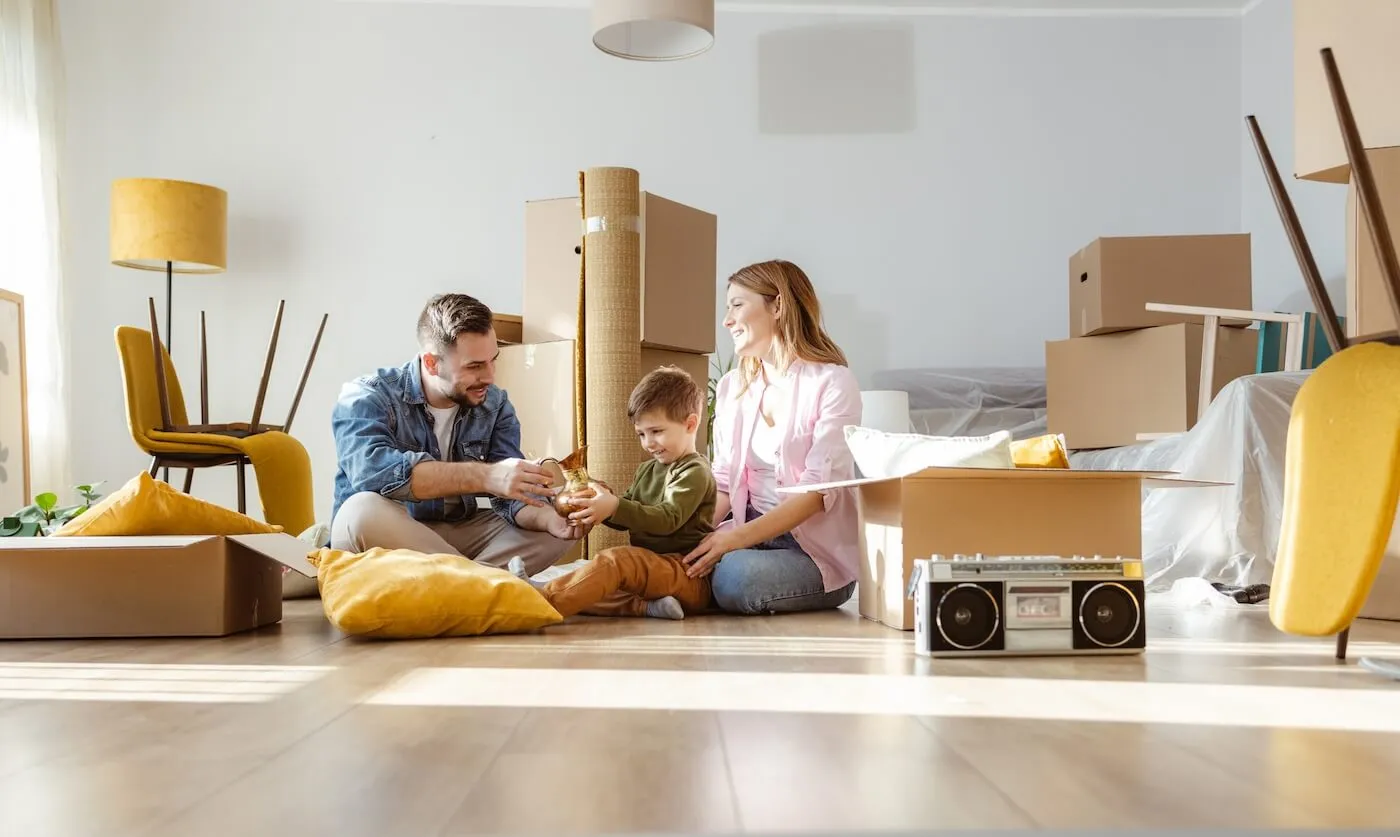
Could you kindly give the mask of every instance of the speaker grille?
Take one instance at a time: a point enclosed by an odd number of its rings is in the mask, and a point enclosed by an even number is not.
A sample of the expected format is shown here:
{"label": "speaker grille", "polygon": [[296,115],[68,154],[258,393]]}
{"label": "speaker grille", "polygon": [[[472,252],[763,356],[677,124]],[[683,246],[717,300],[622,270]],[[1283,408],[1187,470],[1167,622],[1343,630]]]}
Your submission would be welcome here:
{"label": "speaker grille", "polygon": [[940,582],[933,585],[931,614],[933,647],[937,650],[1000,650],[1004,649],[1003,582]]}

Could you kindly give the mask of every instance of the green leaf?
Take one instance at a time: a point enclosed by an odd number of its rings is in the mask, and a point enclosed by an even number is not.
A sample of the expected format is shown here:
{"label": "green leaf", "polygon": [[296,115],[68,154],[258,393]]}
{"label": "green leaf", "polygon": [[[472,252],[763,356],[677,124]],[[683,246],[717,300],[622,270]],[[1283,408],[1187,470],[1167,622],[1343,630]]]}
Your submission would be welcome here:
{"label": "green leaf", "polygon": [[28,506],[16,513],[15,517],[26,522],[41,522],[47,519],[47,514],[37,506],[32,505]]}
{"label": "green leaf", "polygon": [[53,512],[53,519],[60,522],[66,522],[76,517],[86,511],[89,506],[86,504],[79,504],[58,509]]}
{"label": "green leaf", "polygon": [[57,495],[51,492],[46,492],[36,496],[34,499],[37,506],[45,512],[51,512],[56,505],[58,501]]}

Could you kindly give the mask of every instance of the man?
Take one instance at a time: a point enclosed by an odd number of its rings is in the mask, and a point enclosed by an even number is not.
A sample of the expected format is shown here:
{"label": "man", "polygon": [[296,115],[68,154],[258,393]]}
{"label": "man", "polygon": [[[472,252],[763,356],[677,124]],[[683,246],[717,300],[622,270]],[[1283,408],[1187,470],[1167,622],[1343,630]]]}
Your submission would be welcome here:
{"label": "man", "polygon": [[[426,553],[459,553],[481,563],[504,568],[512,557],[520,557],[530,575],[554,564],[585,531],[556,513],[546,498],[552,493],[550,471],[522,458],[520,422],[505,392],[494,385],[494,364],[499,353],[490,310],[478,300],[462,294],[444,294],[431,298],[420,315],[417,332],[420,354],[401,367],[384,368],[348,383],[342,390],[331,417],[338,457],[331,539],[331,547],[359,553],[375,547],[408,549]],[[490,496],[490,510],[478,508],[477,498]]]}

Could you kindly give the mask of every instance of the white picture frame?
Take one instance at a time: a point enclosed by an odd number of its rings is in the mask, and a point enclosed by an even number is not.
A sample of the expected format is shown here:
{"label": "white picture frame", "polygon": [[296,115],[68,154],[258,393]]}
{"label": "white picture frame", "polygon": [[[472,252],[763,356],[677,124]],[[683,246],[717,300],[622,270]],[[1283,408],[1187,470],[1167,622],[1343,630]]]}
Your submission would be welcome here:
{"label": "white picture frame", "polygon": [[11,515],[32,502],[30,464],[24,314],[24,300],[20,294],[0,289],[0,516]]}

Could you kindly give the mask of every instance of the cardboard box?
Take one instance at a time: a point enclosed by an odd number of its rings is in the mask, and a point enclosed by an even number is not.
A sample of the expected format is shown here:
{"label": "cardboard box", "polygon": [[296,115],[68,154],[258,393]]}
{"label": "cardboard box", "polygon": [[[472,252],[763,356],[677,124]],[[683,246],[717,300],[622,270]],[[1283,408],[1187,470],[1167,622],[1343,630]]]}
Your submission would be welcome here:
{"label": "cardboard box", "polygon": [[[1371,239],[1371,228],[1360,211],[1358,194],[1355,184],[1348,181],[1345,228],[1346,256],[1346,333],[1348,337],[1377,334],[1396,330],[1396,324],[1389,293],[1385,286],[1378,256]],[[1392,239],[1400,249],[1400,147],[1394,148],[1368,149],[1367,153]]]}
{"label": "cardboard box", "polygon": [[[1064,434],[1069,449],[1107,448],[1136,444],[1138,433],[1171,433],[1188,431],[1195,424],[1199,392],[1203,327],[1195,324],[1178,324],[1046,343],[1047,432]],[[1259,332],[1254,328],[1218,328],[1212,399],[1224,385],[1239,377],[1255,373]]]}
{"label": "cardboard box", "polygon": [[[1400,52],[1395,47],[1400,38],[1400,4],[1392,0],[1293,0],[1293,111],[1294,175],[1302,179],[1343,184],[1349,181],[1349,165],[1319,50],[1331,47],[1364,145],[1370,148],[1400,146],[1400,107],[1396,104],[1395,80],[1400,77]],[[1283,130],[1265,125],[1266,139],[1274,142]]]}
{"label": "cardboard box", "polygon": [[523,320],[521,316],[507,314],[493,313],[492,324],[495,331],[498,343],[502,345],[518,344],[523,342]]}
{"label": "cardboard box", "polygon": [[[715,351],[717,312],[717,216],[643,191],[641,195],[641,341],[649,347],[705,354]],[[524,343],[541,343],[577,339],[578,297],[583,223],[578,197],[526,202],[526,249],[523,299]]]}
{"label": "cardboard box", "polygon": [[277,623],[282,617],[284,566],[310,578],[317,572],[307,559],[309,544],[290,535],[279,533],[232,536],[20,538],[0,539],[0,638],[218,637]]}
{"label": "cardboard box", "polygon": [[1214,484],[1173,479],[1156,472],[1100,471],[1059,469],[1001,469],[934,467],[901,478],[856,480],[779,490],[782,494],[846,487],[856,491],[860,523],[859,612],[864,617],[901,630],[913,630],[913,601],[905,596],[915,560],[936,554],[1089,555],[1141,557],[1143,487],[1209,486]]}
{"label": "cardboard box", "polygon": [[1223,234],[1219,235],[1108,237],[1098,238],[1069,258],[1070,337],[1080,337],[1183,322],[1203,322],[1199,316],[1146,311],[1148,302],[1248,310],[1252,308],[1251,242],[1249,234]]}
{"label": "cardboard box", "polygon": [[[522,433],[521,447],[526,459],[561,458],[577,448],[573,368],[574,340],[564,340],[502,347],[496,366],[496,384],[506,390],[521,423]],[[642,347],[640,374],[663,365],[675,365],[689,372],[704,389],[709,377],[709,356],[705,355]],[[708,444],[703,413],[696,446],[703,452]],[[614,407],[625,417],[626,404],[622,402]]]}

